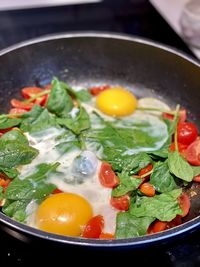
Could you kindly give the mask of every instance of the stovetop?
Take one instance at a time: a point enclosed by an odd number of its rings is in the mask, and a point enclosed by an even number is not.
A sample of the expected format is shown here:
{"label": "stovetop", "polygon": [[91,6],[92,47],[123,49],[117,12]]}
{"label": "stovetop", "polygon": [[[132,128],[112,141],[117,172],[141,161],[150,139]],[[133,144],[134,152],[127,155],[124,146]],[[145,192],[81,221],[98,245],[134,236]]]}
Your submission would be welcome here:
{"label": "stovetop", "polygon": [[[101,31],[130,34],[154,40],[174,47],[192,56],[194,56],[187,46],[156,11],[151,5],[148,0],[106,0],[99,3],[80,5],[76,5],[48,8],[33,9],[27,10],[5,11],[0,12],[0,49],[4,48],[15,43],[35,37],[60,32],[83,31]],[[186,266],[200,266],[200,231],[197,231],[167,246],[157,246],[152,248],[144,249],[115,252],[103,256],[102,252],[96,251],[91,251],[87,255],[84,249],[81,254],[81,249],[77,250],[77,255],[82,255],[74,258],[74,264],[82,256],[85,263],[90,262],[93,256],[96,256],[96,261],[101,262],[117,259],[122,260],[128,264],[131,259],[133,264],[139,261],[140,266],[144,265],[185,267]],[[68,263],[69,254],[59,248],[55,249],[41,244],[34,245],[25,243],[10,236],[0,229],[0,242],[1,246],[0,255],[0,263],[15,264],[12,266],[28,266],[32,264],[39,264],[44,263],[46,267],[49,264],[63,262]]]}

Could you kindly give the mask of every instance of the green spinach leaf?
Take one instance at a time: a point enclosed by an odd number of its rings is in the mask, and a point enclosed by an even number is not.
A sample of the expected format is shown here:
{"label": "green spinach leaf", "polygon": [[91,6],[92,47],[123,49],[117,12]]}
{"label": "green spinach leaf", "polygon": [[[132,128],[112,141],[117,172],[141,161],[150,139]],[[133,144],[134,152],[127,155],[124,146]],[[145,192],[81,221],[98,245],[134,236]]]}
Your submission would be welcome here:
{"label": "green spinach leaf", "polygon": [[141,183],[141,179],[130,176],[128,173],[118,173],[118,176],[120,180],[120,184],[115,188],[112,191],[112,196],[117,197],[124,195],[134,190],[136,190]]}
{"label": "green spinach leaf", "polygon": [[52,82],[52,88],[48,99],[47,106],[48,110],[53,113],[59,117],[66,117],[73,107],[73,102],[71,98],[65,89],[62,83],[56,78],[54,78]]}
{"label": "green spinach leaf", "polygon": [[117,215],[116,226],[116,230],[115,235],[117,239],[122,238],[128,238],[142,236],[142,235],[146,235],[147,230],[149,226],[155,219],[155,218],[149,216],[143,217],[139,217],[139,218],[133,215],[128,212],[119,212]]}
{"label": "green spinach leaf", "polygon": [[4,134],[1,138],[1,140],[6,140],[4,141],[9,140],[14,141],[27,145],[29,145],[28,139],[26,137],[21,131],[16,129],[13,129]]}
{"label": "green spinach leaf", "polygon": [[170,221],[176,217],[176,215],[181,215],[182,211],[180,207],[177,199],[183,191],[180,189],[176,189],[172,191],[171,192],[163,193],[159,195],[155,195],[154,197],[148,197],[144,196],[136,199],[138,200],[134,203],[131,203],[130,209],[130,213],[135,216],[138,217],[151,217],[159,219],[161,221]]}
{"label": "green spinach leaf", "polygon": [[20,118],[11,118],[6,115],[4,116],[5,115],[1,115],[0,118],[0,129],[7,129],[12,127],[17,126],[21,123],[22,119]]}
{"label": "green spinach leaf", "polygon": [[24,144],[9,140],[5,141],[4,140],[0,140],[0,168],[13,168],[17,166],[27,164],[31,162],[38,154],[39,153],[37,149],[34,148]]}
{"label": "green spinach leaf", "polygon": [[153,174],[152,172],[150,179],[150,182],[155,188],[157,192],[163,193],[171,191],[176,188],[177,188],[173,175],[170,173],[168,165],[168,160],[164,161],[166,162],[159,162],[155,163],[153,170]]}
{"label": "green spinach leaf", "polygon": [[67,117],[63,118],[57,118],[57,123],[61,125],[62,126],[64,126],[69,129],[74,133],[78,135],[79,134],[84,130],[89,129],[90,127],[90,119],[88,114],[84,108],[82,107],[80,107],[80,111],[79,112],[76,116],[75,118],[71,118],[73,117],[69,115]]}
{"label": "green spinach leaf", "polygon": [[178,151],[173,151],[175,152],[170,152],[169,155],[168,163],[170,172],[176,176],[177,177],[183,180],[188,182],[192,181],[193,177],[194,177],[193,170],[189,163],[180,155]]}

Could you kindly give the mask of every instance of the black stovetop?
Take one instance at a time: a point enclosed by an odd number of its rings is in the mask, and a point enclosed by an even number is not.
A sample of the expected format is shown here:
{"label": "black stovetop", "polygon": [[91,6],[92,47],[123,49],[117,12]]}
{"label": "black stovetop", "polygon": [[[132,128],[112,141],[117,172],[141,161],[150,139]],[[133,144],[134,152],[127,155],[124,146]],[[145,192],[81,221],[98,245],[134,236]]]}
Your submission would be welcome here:
{"label": "black stovetop", "polygon": [[[157,41],[174,47],[192,56],[194,56],[185,44],[168,25],[160,15],[155,10],[151,5],[148,0],[106,0],[101,3],[36,9],[0,12],[0,49],[21,41],[35,37],[52,33],[76,31],[102,31],[124,33],[143,37]],[[167,246],[159,246],[151,248],[134,251],[133,250],[110,253],[105,256],[105,264],[108,260],[117,259],[122,260],[124,257],[124,264],[128,264],[131,259],[133,264],[139,261],[140,266],[146,265],[151,266],[173,266],[177,267],[194,266],[200,266],[200,230],[184,238]],[[10,236],[0,229],[0,242],[1,246],[0,255],[0,267],[2,263],[15,264],[12,266],[28,266],[35,263],[40,265],[42,263],[46,265],[54,263],[65,262],[65,267],[68,263],[69,253],[67,256],[67,250],[61,253],[60,248],[50,248],[46,245],[35,245],[25,243]],[[78,257],[74,257],[74,263],[79,260],[78,254],[82,256],[85,263],[91,262],[92,256],[96,256],[96,261],[104,260],[103,253],[101,257],[99,252],[91,251],[87,254],[79,249],[76,253]],[[44,253],[47,249],[50,252]]]}

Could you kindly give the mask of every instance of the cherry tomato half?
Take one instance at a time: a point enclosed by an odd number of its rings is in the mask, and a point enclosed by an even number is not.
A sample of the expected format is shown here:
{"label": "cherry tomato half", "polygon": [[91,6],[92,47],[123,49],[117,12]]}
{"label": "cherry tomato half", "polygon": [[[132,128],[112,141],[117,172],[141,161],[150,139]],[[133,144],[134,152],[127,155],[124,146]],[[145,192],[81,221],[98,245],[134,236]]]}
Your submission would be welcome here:
{"label": "cherry tomato half", "polygon": [[154,186],[147,182],[145,183],[143,183],[139,188],[140,191],[147,196],[152,197],[155,195],[155,190]]}
{"label": "cherry tomato half", "polygon": [[[181,155],[185,158],[186,148],[187,150],[188,145],[182,144],[183,143],[178,143],[178,150]],[[169,150],[173,152],[174,150],[175,152],[175,143],[173,142],[170,146]]]}
{"label": "cherry tomato half", "polygon": [[117,197],[111,197],[110,204],[115,208],[122,211],[127,211],[129,208],[130,203],[130,199],[129,195],[123,195],[125,196]]}
{"label": "cherry tomato half", "polygon": [[[153,165],[151,164],[148,165],[148,166],[142,169],[138,172],[138,175],[141,176],[149,172],[153,169]],[[144,178],[147,179],[151,176],[149,175]]]}
{"label": "cherry tomato half", "polygon": [[112,168],[111,164],[107,163],[108,162],[103,162],[101,166],[99,176],[99,180],[102,185],[103,186],[108,188],[112,188],[116,187],[119,183],[119,178],[117,177],[112,169]]}
{"label": "cherry tomato half", "polygon": [[200,183],[200,175],[198,175],[194,177],[193,180],[195,182]]}
{"label": "cherry tomato half", "polygon": [[28,99],[35,96],[37,94],[42,92],[42,89],[38,87],[24,87],[26,88],[22,88],[21,92],[24,98]]}
{"label": "cherry tomato half", "polygon": [[53,194],[63,193],[63,191],[57,188],[55,189],[54,190],[52,193]]}
{"label": "cherry tomato half", "polygon": [[11,102],[12,107],[17,108],[24,109],[28,111],[31,110],[34,104],[32,103],[25,103],[27,102],[20,101],[16,99],[12,99]]}
{"label": "cherry tomato half", "polygon": [[193,123],[189,122],[181,122],[183,123],[178,123],[177,130],[177,138],[178,142],[182,143],[183,144],[188,145],[192,143],[197,138],[198,134],[198,130],[197,126]]}
{"label": "cherry tomato half", "polygon": [[[179,112],[179,117],[178,121],[181,122],[185,122],[187,118],[187,113],[185,109],[181,109]],[[167,113],[163,112],[162,115],[163,119],[173,120],[174,119],[174,115]]]}
{"label": "cherry tomato half", "polygon": [[153,225],[152,230],[153,233],[157,233],[163,231],[167,229],[168,222],[165,222],[157,220]]}
{"label": "cherry tomato half", "polygon": [[90,93],[94,96],[100,95],[99,94],[103,91],[108,89],[111,87],[108,85],[101,85],[103,86],[98,86],[89,88]]}
{"label": "cherry tomato half", "polygon": [[99,238],[102,232],[102,230],[104,226],[104,221],[103,216],[99,215],[96,216],[90,219],[86,226],[85,227],[82,234],[82,237],[89,238]]}
{"label": "cherry tomato half", "polygon": [[187,161],[191,164],[196,166],[200,166],[200,139],[195,140],[193,143],[190,144],[186,150],[185,155]]}
{"label": "cherry tomato half", "polygon": [[20,108],[11,108],[9,112],[9,114],[23,114],[27,112],[27,110]]}
{"label": "cherry tomato half", "polygon": [[184,191],[178,199],[179,204],[181,209],[182,209],[183,213],[181,216],[181,217],[185,217],[189,212],[190,208],[190,199],[187,193],[185,192]]}

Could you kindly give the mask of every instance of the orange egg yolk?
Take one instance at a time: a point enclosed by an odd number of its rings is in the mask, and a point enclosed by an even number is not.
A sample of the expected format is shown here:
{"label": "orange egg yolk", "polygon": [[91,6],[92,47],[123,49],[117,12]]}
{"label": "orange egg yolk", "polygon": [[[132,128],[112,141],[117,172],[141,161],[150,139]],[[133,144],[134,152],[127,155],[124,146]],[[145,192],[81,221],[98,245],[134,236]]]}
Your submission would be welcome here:
{"label": "orange egg yolk", "polygon": [[97,96],[96,101],[97,108],[104,113],[111,116],[124,116],[132,114],[135,110],[137,105],[137,100],[135,96],[132,93],[125,89],[121,87],[113,87],[111,88],[106,90],[102,92]]}
{"label": "orange egg yolk", "polygon": [[80,236],[82,228],[86,225],[88,221],[92,218],[93,214],[92,208],[88,201],[81,196],[76,194],[70,193],[60,193],[51,196],[44,200],[39,207],[36,214],[36,226],[40,229],[45,231],[62,235],[73,236]]}

